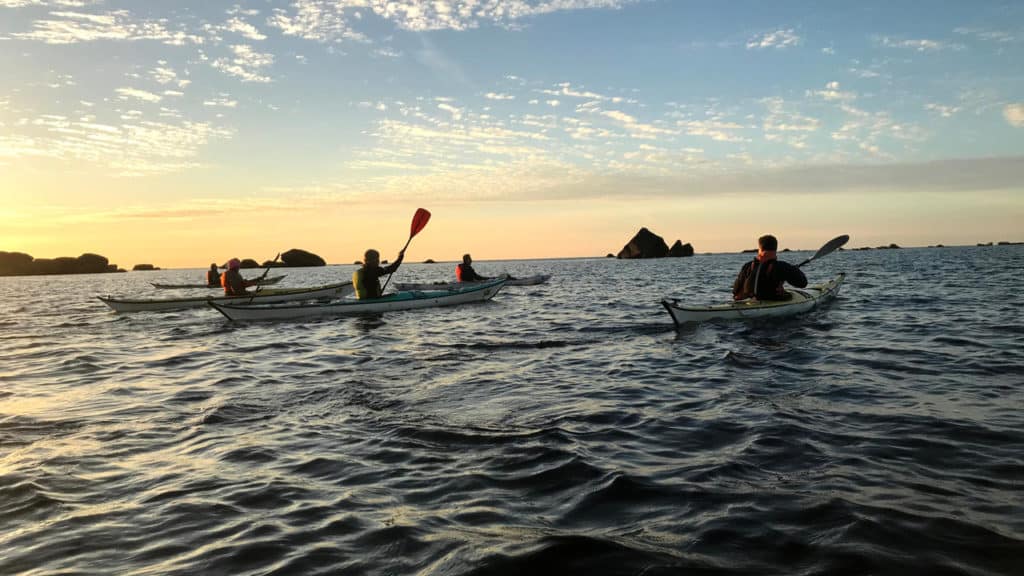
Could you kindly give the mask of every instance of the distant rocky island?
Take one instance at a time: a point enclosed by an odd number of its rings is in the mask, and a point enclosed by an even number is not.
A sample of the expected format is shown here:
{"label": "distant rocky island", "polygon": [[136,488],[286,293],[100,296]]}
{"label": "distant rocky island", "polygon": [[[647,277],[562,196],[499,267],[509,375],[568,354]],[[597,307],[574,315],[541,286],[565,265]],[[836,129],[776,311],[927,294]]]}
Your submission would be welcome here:
{"label": "distant rocky island", "polygon": [[642,227],[637,233],[619,252],[616,257],[620,259],[639,259],[673,257],[689,257],[694,255],[694,247],[689,243],[684,244],[678,239],[670,248],[662,237],[652,232],[647,227]]}
{"label": "distant rocky island", "polygon": [[[315,267],[326,266],[326,261],[320,256],[305,250],[294,248],[282,253],[277,261],[271,260],[267,260],[260,264],[256,260],[248,258],[242,259],[240,267],[244,269],[249,268],[292,267]],[[227,268],[226,263],[221,265],[221,268]]]}
{"label": "distant rocky island", "polygon": [[98,254],[86,253],[77,257],[35,258],[26,253],[0,251],[0,276],[37,275],[70,274],[87,274],[121,272],[126,270],[118,268],[116,264],[110,264],[107,258]]}

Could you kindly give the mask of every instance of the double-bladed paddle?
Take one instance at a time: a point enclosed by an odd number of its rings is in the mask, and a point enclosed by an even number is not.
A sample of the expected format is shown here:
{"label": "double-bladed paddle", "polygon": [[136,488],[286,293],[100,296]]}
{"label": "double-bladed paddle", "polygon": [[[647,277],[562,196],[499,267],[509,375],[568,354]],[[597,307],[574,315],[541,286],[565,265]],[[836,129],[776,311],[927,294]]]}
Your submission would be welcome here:
{"label": "double-bladed paddle", "polygon": [[[253,298],[262,288],[262,281],[267,275],[270,270],[272,265],[277,262],[281,255],[280,251],[271,263],[267,265],[263,274],[255,280],[256,285],[256,289],[254,293]],[[249,303],[252,304],[252,296]]]}
{"label": "double-bladed paddle", "polygon": [[[410,235],[406,244],[400,252],[400,253],[404,253],[413,238],[425,227],[431,216],[430,212],[422,208],[418,208],[415,213],[410,226]],[[382,295],[393,273],[388,276],[381,290]]]}
{"label": "double-bladed paddle", "polygon": [[849,239],[849,236],[844,234],[831,240],[821,247],[814,255],[797,265],[798,268],[815,260],[831,253],[847,243]]}

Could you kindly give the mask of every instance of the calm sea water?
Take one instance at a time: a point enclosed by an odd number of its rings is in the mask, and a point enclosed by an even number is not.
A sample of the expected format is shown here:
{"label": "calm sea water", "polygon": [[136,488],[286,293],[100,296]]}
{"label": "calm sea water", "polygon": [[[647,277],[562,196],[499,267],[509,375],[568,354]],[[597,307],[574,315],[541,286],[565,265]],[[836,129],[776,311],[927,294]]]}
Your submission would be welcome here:
{"label": "calm sea water", "polygon": [[[116,315],[94,296],[184,294],[152,289],[148,282],[200,281],[203,269],[86,276],[0,278],[0,574],[780,574],[1024,574],[1024,323],[1021,295],[1024,246],[837,252],[805,268],[813,283],[845,270],[849,276],[838,301],[799,319],[768,323],[719,323],[677,333],[658,300],[667,295],[702,304],[724,299],[744,255],[711,255],[653,261],[581,260],[478,262],[480,273],[553,274],[547,286],[507,288],[491,303],[372,317],[234,325],[211,310]],[[283,287],[348,279],[352,266],[288,270]],[[407,264],[396,280],[438,280],[452,276],[452,265]]]}

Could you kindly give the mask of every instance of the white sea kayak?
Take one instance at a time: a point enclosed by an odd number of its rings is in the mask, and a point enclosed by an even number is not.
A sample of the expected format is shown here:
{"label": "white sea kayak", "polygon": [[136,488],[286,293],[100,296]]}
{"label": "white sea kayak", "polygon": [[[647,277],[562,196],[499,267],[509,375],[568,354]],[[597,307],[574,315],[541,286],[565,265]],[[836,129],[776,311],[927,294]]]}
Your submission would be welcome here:
{"label": "white sea kayak", "polygon": [[214,296],[183,298],[153,299],[124,299],[101,295],[99,299],[118,312],[159,311],[204,307],[213,302],[238,305],[248,305],[289,302],[329,298],[339,298],[354,292],[352,282],[346,282],[307,288],[275,289],[262,290],[243,296]]}
{"label": "white sea kayak", "polygon": [[505,279],[500,279],[459,290],[399,291],[379,298],[366,300],[348,299],[320,304],[240,306],[210,302],[211,306],[232,321],[284,320],[380,313],[404,310],[457,305],[474,302],[482,302],[493,298],[505,284]]}
{"label": "white sea kayak", "polygon": [[695,323],[715,319],[746,319],[789,316],[804,313],[836,297],[845,279],[845,273],[840,273],[837,277],[825,283],[801,289],[787,286],[786,291],[792,295],[791,299],[782,301],[761,301],[750,299],[709,306],[683,306],[675,299],[663,299],[662,304],[668,311],[677,327],[687,323]]}
{"label": "white sea kayak", "polygon": [[[211,285],[203,283],[195,284],[169,284],[151,283],[154,288],[163,289],[179,289],[202,288],[216,288],[221,289],[221,285]],[[280,275],[278,276],[268,277],[258,281],[257,285],[264,286],[276,284],[282,280],[286,275]],[[252,281],[257,279],[245,279],[248,281]]]}
{"label": "white sea kayak", "polygon": [[[445,282],[423,283],[395,283],[396,290],[459,290],[469,287],[483,285],[494,280],[490,280],[473,282]],[[535,275],[527,277],[506,278],[505,286],[525,286],[536,285],[546,283],[551,275]]]}

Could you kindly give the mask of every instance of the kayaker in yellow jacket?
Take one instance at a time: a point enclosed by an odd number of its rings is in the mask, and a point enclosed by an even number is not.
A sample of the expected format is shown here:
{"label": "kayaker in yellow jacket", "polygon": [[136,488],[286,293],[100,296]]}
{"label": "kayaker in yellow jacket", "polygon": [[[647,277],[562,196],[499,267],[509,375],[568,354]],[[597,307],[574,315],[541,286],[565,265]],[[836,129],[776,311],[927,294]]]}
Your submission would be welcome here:
{"label": "kayaker in yellow jacket", "polygon": [[758,240],[758,256],[745,264],[734,281],[733,290],[733,300],[752,298],[760,300],[787,300],[792,297],[784,288],[784,283],[788,283],[798,288],[805,288],[808,283],[806,277],[798,267],[777,259],[777,239],[771,234],[762,236]]}
{"label": "kayaker in yellow jacket", "polygon": [[362,300],[382,297],[382,291],[379,279],[382,276],[393,273],[398,269],[404,258],[404,249],[400,251],[396,260],[391,264],[385,267],[380,267],[380,253],[374,249],[368,249],[364,255],[363,266],[353,273],[352,279],[357,298]]}

